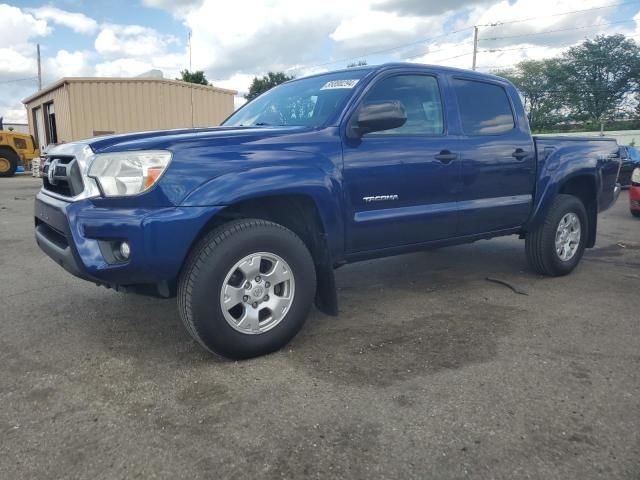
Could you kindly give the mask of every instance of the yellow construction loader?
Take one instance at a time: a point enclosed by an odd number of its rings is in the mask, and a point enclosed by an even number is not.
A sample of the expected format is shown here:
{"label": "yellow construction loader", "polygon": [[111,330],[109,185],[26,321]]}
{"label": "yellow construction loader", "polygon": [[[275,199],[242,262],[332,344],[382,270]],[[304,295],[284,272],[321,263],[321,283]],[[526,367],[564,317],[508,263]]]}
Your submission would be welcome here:
{"label": "yellow construction loader", "polygon": [[31,161],[40,156],[40,151],[36,147],[32,135],[0,130],[0,177],[9,177],[14,175],[18,166],[23,165],[26,171],[29,169]]}

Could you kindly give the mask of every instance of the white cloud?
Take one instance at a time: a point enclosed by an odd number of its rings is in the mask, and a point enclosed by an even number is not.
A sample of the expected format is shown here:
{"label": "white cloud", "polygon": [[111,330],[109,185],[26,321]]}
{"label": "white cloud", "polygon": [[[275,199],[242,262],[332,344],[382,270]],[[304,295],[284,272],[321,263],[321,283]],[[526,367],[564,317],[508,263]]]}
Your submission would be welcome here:
{"label": "white cloud", "polygon": [[107,56],[119,56],[138,57],[161,54],[165,53],[168,46],[177,43],[175,37],[162,34],[154,29],[137,25],[125,25],[107,24],[102,26],[100,31],[95,40],[95,49],[99,54]]}
{"label": "white cloud", "polygon": [[85,51],[78,51],[70,52],[64,49],[58,51],[55,57],[47,59],[44,69],[48,81],[54,81],[61,77],[84,76],[91,75],[93,70],[89,63],[91,56],[91,52]]}
{"label": "white cloud", "polygon": [[430,16],[441,14],[452,11],[470,7],[479,4],[489,4],[493,0],[449,0],[446,2],[439,0],[379,0],[374,2],[374,6],[381,10],[394,12],[405,15]]}
{"label": "white cloud", "polygon": [[445,22],[445,18],[441,16],[426,17],[410,16],[400,16],[395,13],[368,10],[343,20],[329,36],[340,45],[342,51],[361,52],[366,52],[412,42],[417,38],[424,37],[426,32],[433,36],[442,32],[442,26]]}
{"label": "white cloud", "polygon": [[342,17],[364,1],[342,2],[335,0],[326,0],[309,8],[308,3],[295,0],[283,0],[267,2],[256,2],[249,0],[238,0],[234,2],[218,2],[207,0],[198,8],[187,13],[184,18],[185,25],[192,31],[194,68],[207,70],[211,76],[224,77],[239,73],[252,73],[259,74],[269,69],[283,69],[297,62],[310,62],[322,55],[328,36],[340,23]]}
{"label": "white cloud", "polygon": [[0,114],[7,122],[26,122],[26,113],[20,101],[24,97],[34,92],[37,87],[35,79],[37,68],[35,57],[35,44],[29,42],[33,39],[49,35],[51,29],[45,20],[37,19],[33,15],[18,8],[5,4],[0,4],[0,82],[2,82],[0,90]]}
{"label": "white cloud", "polygon": [[241,104],[245,102],[243,96],[248,93],[249,89],[255,75],[245,74],[236,74],[226,79],[216,79],[208,78],[209,82],[218,87],[234,90],[238,91],[238,97],[242,99],[242,103]]}
{"label": "white cloud", "polygon": [[95,74],[99,77],[127,77],[136,76],[146,72],[154,68],[154,65],[142,60],[131,58],[122,58],[114,60],[100,63],[95,66]]}
{"label": "white cloud", "polygon": [[142,2],[146,7],[158,8],[170,11],[177,16],[182,17],[189,11],[200,6],[203,2],[203,0],[143,0]]}
{"label": "white cloud", "polygon": [[93,19],[81,13],[70,12],[51,6],[42,6],[44,7],[26,10],[33,14],[37,19],[44,20],[69,28],[78,33],[85,34],[89,34],[93,33],[97,30],[98,26],[97,22]]}
{"label": "white cloud", "polygon": [[0,101],[0,116],[2,116],[5,123],[27,123],[26,116],[26,112],[24,106],[20,102],[16,102],[11,104],[6,104]]}
{"label": "white cloud", "polygon": [[24,45],[30,38],[48,35],[51,31],[45,20],[37,19],[32,15],[24,12],[20,9],[6,4],[0,4],[0,45],[5,47],[10,46],[14,47]]}
{"label": "white cloud", "polygon": [[37,68],[37,66],[34,58],[27,56],[12,48],[0,48],[0,71],[2,74],[0,77],[3,80],[10,80],[23,77],[33,76]]}
{"label": "white cloud", "polygon": [[[237,0],[232,3],[204,0],[201,5],[178,14],[192,33],[194,68],[203,69],[212,77],[228,77],[240,73],[262,74],[269,70],[308,70],[296,67],[326,62],[327,55],[331,53],[332,59],[363,54],[373,50],[382,49],[413,41],[418,37],[441,33],[447,16],[422,17],[414,15],[403,15],[390,11],[375,10],[373,0],[326,0],[313,5],[310,9],[307,3],[294,0],[275,0],[268,2],[256,2],[249,0]],[[242,17],[238,19],[237,12],[242,12]]]}

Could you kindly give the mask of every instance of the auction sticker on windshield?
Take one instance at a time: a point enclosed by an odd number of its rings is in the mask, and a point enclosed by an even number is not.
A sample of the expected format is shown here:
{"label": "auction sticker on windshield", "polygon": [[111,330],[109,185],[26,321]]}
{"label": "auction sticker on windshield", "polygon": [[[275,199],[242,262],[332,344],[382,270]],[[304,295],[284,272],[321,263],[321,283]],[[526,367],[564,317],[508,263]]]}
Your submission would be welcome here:
{"label": "auction sticker on windshield", "polygon": [[322,86],[320,90],[337,89],[350,89],[354,87],[358,83],[358,79],[344,79],[342,80],[333,80],[328,82],[323,86]]}

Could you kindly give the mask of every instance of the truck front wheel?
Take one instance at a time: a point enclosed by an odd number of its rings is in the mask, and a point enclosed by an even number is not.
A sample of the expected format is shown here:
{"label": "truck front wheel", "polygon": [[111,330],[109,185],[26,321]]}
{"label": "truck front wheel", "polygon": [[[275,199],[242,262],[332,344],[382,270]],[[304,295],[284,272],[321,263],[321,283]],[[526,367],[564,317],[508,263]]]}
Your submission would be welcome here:
{"label": "truck front wheel", "polygon": [[529,264],[538,273],[551,276],[559,276],[568,274],[577,266],[584,252],[588,230],[586,209],[580,199],[571,195],[559,194],[555,199],[543,223],[537,228],[526,235],[526,253]]}
{"label": "truck front wheel", "polygon": [[178,283],[178,307],[181,318],[190,334],[206,349],[228,358],[241,359],[262,355],[278,350],[291,340],[303,325],[314,298],[316,286],[316,274],[311,254],[299,237],[281,225],[258,219],[243,219],[224,224],[207,234],[190,253]]}
{"label": "truck front wheel", "polygon": [[8,148],[0,148],[0,177],[10,177],[14,175],[16,171],[18,164],[19,159],[15,152]]}

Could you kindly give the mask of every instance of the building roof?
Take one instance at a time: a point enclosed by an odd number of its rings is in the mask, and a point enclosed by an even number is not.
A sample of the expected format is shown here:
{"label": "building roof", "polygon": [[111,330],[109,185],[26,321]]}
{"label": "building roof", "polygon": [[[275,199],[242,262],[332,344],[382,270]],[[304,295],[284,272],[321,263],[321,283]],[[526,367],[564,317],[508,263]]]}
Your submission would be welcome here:
{"label": "building roof", "polygon": [[140,83],[162,83],[185,86],[191,88],[207,90],[236,95],[238,91],[216,87],[212,85],[204,85],[181,81],[182,80],[174,80],[159,78],[137,77],[64,77],[40,90],[28,97],[22,100],[22,104],[26,104],[36,99],[53,91],[66,84],[89,82],[96,83],[112,83],[117,82]]}

